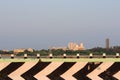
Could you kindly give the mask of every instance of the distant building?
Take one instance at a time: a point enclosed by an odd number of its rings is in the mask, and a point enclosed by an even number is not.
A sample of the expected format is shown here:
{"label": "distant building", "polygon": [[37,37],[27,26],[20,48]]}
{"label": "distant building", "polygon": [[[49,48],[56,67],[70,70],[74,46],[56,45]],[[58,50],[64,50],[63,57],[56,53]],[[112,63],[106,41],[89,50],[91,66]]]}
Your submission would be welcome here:
{"label": "distant building", "polygon": [[21,52],[23,52],[27,49],[22,48],[24,49],[15,49],[13,50],[14,54],[17,54]]}
{"label": "distant building", "polygon": [[83,43],[79,43],[81,44],[79,45],[75,43],[72,42],[68,44],[68,49],[71,50],[85,50]]}
{"label": "distant building", "polygon": [[83,43],[80,43],[80,45],[78,49],[79,50],[85,50]]}
{"label": "distant building", "polygon": [[68,44],[68,48],[69,50],[73,50],[77,48],[79,46],[75,43],[72,42]]}
{"label": "distant building", "polygon": [[27,51],[31,52],[35,51],[31,48],[28,48]]}
{"label": "distant building", "polygon": [[67,44],[69,45],[66,47],[53,47],[51,48],[56,50],[58,49],[67,50],[75,50],[73,51],[80,50],[85,50],[83,43],[79,43],[81,44],[79,45],[75,43],[71,42]]}
{"label": "distant building", "polygon": [[110,47],[110,41],[108,37],[106,40],[106,49],[109,49]]}
{"label": "distant building", "polygon": [[67,47],[52,47],[52,49],[56,50],[60,49],[65,50],[67,50]]}
{"label": "distant building", "polygon": [[3,49],[5,50],[1,50],[4,52],[9,52],[9,50]]}
{"label": "distant building", "polygon": [[35,51],[31,48],[25,49],[27,48],[23,48],[19,49],[15,49],[13,50],[14,54],[19,54],[17,53],[24,52],[26,50],[30,52],[31,52]]}

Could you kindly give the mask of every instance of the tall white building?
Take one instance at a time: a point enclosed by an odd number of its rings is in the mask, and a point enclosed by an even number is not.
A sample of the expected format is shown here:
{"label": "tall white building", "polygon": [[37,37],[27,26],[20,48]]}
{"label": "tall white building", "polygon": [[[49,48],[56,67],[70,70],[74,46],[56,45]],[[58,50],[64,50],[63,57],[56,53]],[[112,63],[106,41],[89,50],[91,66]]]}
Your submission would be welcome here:
{"label": "tall white building", "polygon": [[79,43],[81,44],[79,45],[75,43],[72,42],[68,44],[68,49],[71,50],[85,50],[83,43]]}

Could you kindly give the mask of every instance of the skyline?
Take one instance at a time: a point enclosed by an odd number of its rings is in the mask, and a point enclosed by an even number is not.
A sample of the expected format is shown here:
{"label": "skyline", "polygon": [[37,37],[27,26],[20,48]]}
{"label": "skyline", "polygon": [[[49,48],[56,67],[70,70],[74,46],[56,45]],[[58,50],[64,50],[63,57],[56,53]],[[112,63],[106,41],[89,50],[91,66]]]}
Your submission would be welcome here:
{"label": "skyline", "polygon": [[14,0],[1,0],[0,3],[0,49],[11,49],[9,50],[16,48],[30,48],[28,47],[35,49],[45,49],[49,48],[53,46],[66,46],[69,42],[84,43],[85,49],[99,46],[101,47],[105,47],[105,39],[108,38],[110,39],[110,46],[113,46],[120,45],[120,40],[119,36],[120,32],[119,33],[120,25],[120,4],[119,6],[120,2],[119,0],[114,1],[112,0],[102,0],[98,1],[94,0],[91,1],[87,0],[82,1],[78,0],[75,1],[71,0],[65,0],[67,1],[61,0],[58,1],[54,0],[50,0],[45,1],[41,0],[34,0],[36,1],[30,0],[22,0],[18,1]]}

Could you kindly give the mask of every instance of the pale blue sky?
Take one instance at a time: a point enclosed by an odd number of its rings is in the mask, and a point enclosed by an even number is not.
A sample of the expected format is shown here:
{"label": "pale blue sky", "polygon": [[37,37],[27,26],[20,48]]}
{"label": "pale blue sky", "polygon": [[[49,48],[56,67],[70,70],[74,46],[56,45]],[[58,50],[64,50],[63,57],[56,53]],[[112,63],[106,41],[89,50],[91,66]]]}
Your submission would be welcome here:
{"label": "pale blue sky", "polygon": [[118,45],[120,45],[120,37],[119,39],[120,31],[120,0],[0,0],[0,49],[4,49],[23,48],[28,48],[30,47],[36,49],[40,49],[44,48],[46,49],[53,46],[66,46],[70,42],[74,42],[78,43],[83,42],[85,46],[85,48],[90,48],[98,46],[103,47],[105,47],[105,40],[108,36],[109,37],[111,42],[111,46]]}

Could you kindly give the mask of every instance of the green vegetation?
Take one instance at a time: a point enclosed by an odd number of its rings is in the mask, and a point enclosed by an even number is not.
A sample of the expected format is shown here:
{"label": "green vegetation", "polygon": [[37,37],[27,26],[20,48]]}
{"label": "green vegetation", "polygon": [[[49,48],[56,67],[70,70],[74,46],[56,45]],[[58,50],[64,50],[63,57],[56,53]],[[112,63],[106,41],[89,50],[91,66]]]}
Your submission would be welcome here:
{"label": "green vegetation", "polygon": [[26,50],[25,52],[21,52],[16,55],[19,56],[23,56],[24,54],[28,54],[30,56],[37,56],[35,55],[40,54],[42,56],[47,56],[49,54],[49,50],[43,50],[45,49],[41,50],[34,50],[34,52],[30,52]]}
{"label": "green vegetation", "polygon": [[50,50],[46,50],[42,49],[44,50],[35,50],[34,52],[30,52],[26,51],[21,53],[18,53],[17,56],[23,56],[24,54],[28,54],[30,56],[37,56],[35,55],[40,54],[42,56],[47,56],[51,53],[55,56],[60,56],[64,54],[64,53],[68,55],[76,55],[78,53],[82,55],[89,55],[90,51],[88,50],[81,50],[83,51],[79,50],[75,51],[71,50],[65,50],[59,49],[55,50],[55,49]]}
{"label": "green vegetation", "polygon": [[[30,56],[37,56],[35,55],[40,54],[42,56],[47,56],[51,53],[55,56],[60,56],[64,54],[64,53],[68,55],[72,55],[70,56],[75,55],[78,53],[81,55],[90,55],[88,54],[93,53],[95,55],[103,55],[101,54],[106,53],[108,55],[115,55],[116,53],[120,53],[120,46],[116,46],[112,47],[106,50],[106,48],[98,47],[93,48],[84,50],[79,50],[75,51],[71,50],[67,50],[57,49],[58,50],[54,49],[48,50],[50,49],[46,50],[45,49],[39,50],[34,50],[34,52],[30,52],[26,50],[23,52],[17,54],[16,56],[23,56],[24,54],[28,54]],[[13,52],[14,51],[5,52],[1,50],[0,49],[0,54],[4,54],[2,55],[7,54],[12,54]]]}
{"label": "green vegetation", "polygon": [[[59,58],[51,58],[53,59],[47,58],[41,58],[41,61],[44,62],[120,62],[120,58],[104,58],[106,59],[102,58],[91,58],[93,59],[87,58],[78,58],[80,59],[74,58],[65,58],[67,59]],[[40,60],[38,59],[29,59],[31,58],[25,59],[19,59],[15,58],[17,59],[0,59],[0,62],[37,62]]]}
{"label": "green vegetation", "polygon": [[4,51],[0,50],[0,54],[13,54],[13,51]]}
{"label": "green vegetation", "polygon": [[59,58],[47,59],[43,58],[42,60],[41,58],[41,61],[46,62],[120,62],[120,58],[105,58],[107,59],[101,58],[92,58],[94,59],[86,58],[78,58],[80,59],[73,58],[69,58],[65,59],[61,58],[57,59]]}
{"label": "green vegetation", "polygon": [[38,59],[21,59],[23,58],[19,59],[18,58],[14,59],[9,59],[5,58],[7,59],[0,59],[0,62],[38,62],[40,60]]}
{"label": "green vegetation", "polygon": [[116,53],[120,53],[120,46],[115,46],[113,47],[112,47],[108,49],[100,47],[96,47],[96,48],[89,49],[89,51],[95,54],[100,55],[104,53],[106,53],[108,55],[115,55]]}

